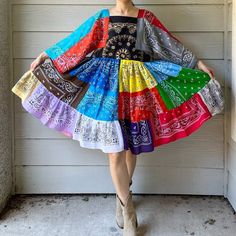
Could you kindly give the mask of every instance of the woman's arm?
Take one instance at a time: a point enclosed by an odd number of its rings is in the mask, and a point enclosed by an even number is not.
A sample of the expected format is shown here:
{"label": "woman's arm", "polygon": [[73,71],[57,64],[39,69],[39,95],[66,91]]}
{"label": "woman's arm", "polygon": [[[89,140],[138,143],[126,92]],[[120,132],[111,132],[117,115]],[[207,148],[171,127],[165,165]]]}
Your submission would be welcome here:
{"label": "woman's arm", "polygon": [[197,63],[198,59],[195,53],[185,45],[172,33],[171,33],[157,17],[153,12],[149,10],[144,10],[142,18],[138,21],[137,30],[138,28],[137,37],[137,45],[138,49],[144,50],[153,56],[153,58],[157,60],[160,59],[166,60],[185,67],[191,68],[195,68]]}
{"label": "woman's arm", "polygon": [[94,49],[99,48],[104,46],[106,42],[108,22],[108,14],[106,10],[102,9],[96,12],[91,16],[86,19],[69,34],[59,40],[52,45],[45,49],[33,63],[32,68],[38,63],[47,57],[51,59],[53,63],[56,68],[60,73],[64,73],[70,70],[85,58],[87,54],[93,51]]}

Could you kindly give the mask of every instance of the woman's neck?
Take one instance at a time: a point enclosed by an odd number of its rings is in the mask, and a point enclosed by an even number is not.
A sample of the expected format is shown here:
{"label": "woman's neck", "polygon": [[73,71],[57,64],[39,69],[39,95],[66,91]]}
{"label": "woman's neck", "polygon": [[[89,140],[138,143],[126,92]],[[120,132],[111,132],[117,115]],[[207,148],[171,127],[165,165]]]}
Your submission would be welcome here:
{"label": "woman's neck", "polygon": [[117,0],[116,2],[116,6],[115,7],[120,13],[125,15],[130,12],[130,9],[131,11],[134,7],[132,3],[132,1],[125,2]]}
{"label": "woman's neck", "polygon": [[110,10],[111,15],[115,15],[132,16],[136,16],[137,14],[138,8],[134,7],[132,3],[132,1],[126,2],[124,2],[117,0],[116,5],[112,8]]}

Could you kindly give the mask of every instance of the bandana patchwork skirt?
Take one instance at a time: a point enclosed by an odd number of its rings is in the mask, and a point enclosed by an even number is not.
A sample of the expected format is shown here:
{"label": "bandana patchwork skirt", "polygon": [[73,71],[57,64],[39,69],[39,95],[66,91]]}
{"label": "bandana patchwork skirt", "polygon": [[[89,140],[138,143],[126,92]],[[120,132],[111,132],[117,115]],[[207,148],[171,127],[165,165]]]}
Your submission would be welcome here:
{"label": "bandana patchwork skirt", "polygon": [[34,71],[28,70],[11,89],[20,98],[24,109],[38,119],[41,123],[50,128],[56,130],[73,139],[79,141],[81,146],[86,148],[99,149],[106,153],[118,152],[129,149],[132,153],[137,155],[141,153],[153,151],[155,147],[186,137],[201,127],[203,123],[223,110],[224,106],[223,92],[219,83],[216,79],[211,79],[208,74],[200,70],[183,67],[174,63],[162,60],[157,60],[146,62],[135,60],[118,59],[105,57],[87,57],[79,65],[63,75],[57,71],[51,59],[47,58],[44,62],[37,66]]}

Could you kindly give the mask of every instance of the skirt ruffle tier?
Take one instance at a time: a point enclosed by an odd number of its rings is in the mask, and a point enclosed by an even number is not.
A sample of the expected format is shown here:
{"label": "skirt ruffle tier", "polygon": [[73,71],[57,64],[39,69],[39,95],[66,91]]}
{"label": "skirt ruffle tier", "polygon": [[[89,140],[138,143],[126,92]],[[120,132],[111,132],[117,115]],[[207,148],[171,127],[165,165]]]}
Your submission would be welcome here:
{"label": "skirt ruffle tier", "polygon": [[132,153],[137,155],[144,152],[151,152],[156,147],[190,135],[206,121],[223,110],[224,106],[223,92],[219,83],[216,79],[211,79],[208,74],[200,70],[188,68],[169,62],[161,60],[146,62],[110,58],[93,57],[87,58],[70,71],[64,74],[59,73],[49,58],[36,67],[34,71],[28,70],[11,89],[20,99],[24,109],[50,128],[56,130],[73,139],[79,141],[81,146],[86,148],[99,149],[106,153],[118,152],[130,149]]}

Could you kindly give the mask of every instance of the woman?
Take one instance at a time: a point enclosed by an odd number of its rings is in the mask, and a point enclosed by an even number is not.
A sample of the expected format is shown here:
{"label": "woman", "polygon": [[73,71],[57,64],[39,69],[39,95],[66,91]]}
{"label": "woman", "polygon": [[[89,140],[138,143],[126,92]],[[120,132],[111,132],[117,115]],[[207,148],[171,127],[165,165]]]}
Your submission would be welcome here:
{"label": "woman", "polygon": [[[170,33],[151,11],[135,7],[131,0],[116,0],[116,5],[110,9],[103,9],[91,17],[67,37],[50,47],[39,55],[31,64],[31,71],[25,74],[12,91],[22,98],[25,109],[38,118],[45,121],[45,113],[36,112],[30,105],[36,103],[38,108],[43,106],[39,101],[50,95],[43,110],[47,110],[54,98],[63,111],[72,107],[76,108],[73,114],[80,112],[76,122],[76,129],[72,131],[66,127],[44,122],[49,127],[60,131],[72,138],[80,141],[83,147],[92,148],[98,148],[109,155],[110,172],[116,191],[116,221],[119,227],[123,229],[123,234],[128,236],[137,235],[138,220],[132,200],[132,192],[130,188],[138,154],[153,151],[154,147],[171,142],[184,137],[198,129],[203,122],[220,112],[223,108],[222,92],[211,70],[177,39],[174,35]],[[65,97],[56,97],[56,92],[45,82],[53,77],[72,82],[72,78],[76,78],[76,83],[80,82],[83,93],[76,103],[70,103]],[[204,112],[195,123],[188,127],[174,128],[173,132],[167,135],[163,132],[162,137],[160,134],[166,124],[166,130],[171,128],[164,122],[170,115],[170,111],[173,113],[169,121],[175,120],[178,112],[188,118],[190,113],[185,112],[183,105],[192,109],[197,109],[190,104],[202,105]],[[87,123],[82,120],[84,114],[95,121],[103,121],[103,128],[86,130],[86,127],[90,125],[91,120],[87,119]],[[166,89],[167,83],[171,84],[172,79],[177,83],[171,85],[180,90],[181,98],[176,99],[170,96],[174,93]],[[32,86],[29,93],[23,95],[20,86],[32,79],[36,85]],[[108,132],[102,137],[109,137],[110,141],[102,142],[102,138],[94,139],[95,133],[97,137],[103,132]],[[63,116],[70,124],[73,116],[69,116],[68,112]],[[117,128],[106,128],[108,124],[115,122]],[[86,134],[89,138],[82,140],[81,133]],[[58,114],[47,112],[50,114],[48,120]],[[69,104],[69,108],[60,103],[62,101]],[[114,130],[119,131],[120,135],[114,136]],[[93,52],[92,56],[85,58],[89,52]],[[185,75],[191,82],[186,84]],[[52,73],[47,77],[48,67]],[[54,83],[56,90],[60,85]],[[214,101],[214,106],[209,103],[210,100]],[[102,100],[98,99],[102,92]],[[52,59],[46,64],[46,59]],[[36,90],[40,85],[42,90]],[[159,130],[154,134],[154,128]],[[180,123],[180,117],[176,120]],[[97,123],[93,127],[101,125]],[[109,87],[111,83],[113,87]]]}

